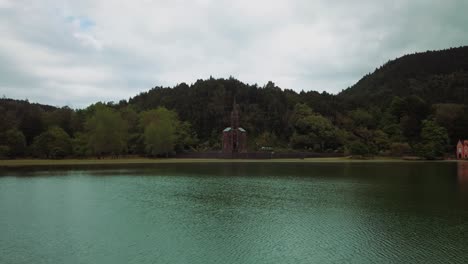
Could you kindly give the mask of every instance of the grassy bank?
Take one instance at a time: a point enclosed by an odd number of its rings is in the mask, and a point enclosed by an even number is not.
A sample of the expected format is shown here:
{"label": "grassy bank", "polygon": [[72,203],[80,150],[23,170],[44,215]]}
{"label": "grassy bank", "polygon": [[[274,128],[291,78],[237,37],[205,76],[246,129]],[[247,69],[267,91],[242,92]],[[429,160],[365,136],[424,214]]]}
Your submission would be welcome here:
{"label": "grassy bank", "polygon": [[37,159],[0,160],[0,167],[12,167],[35,166],[52,166],[57,165],[61,166],[66,165],[109,165],[116,164],[114,165],[135,164],[157,164],[180,163],[234,163],[239,162],[243,163],[247,162],[252,163],[303,163],[326,162],[412,162],[398,158],[387,158],[381,157],[372,159],[362,160],[345,157],[335,157],[333,158],[318,158],[296,159],[177,159],[173,158],[165,159],[135,158],[107,159],[67,159],[59,160]]}

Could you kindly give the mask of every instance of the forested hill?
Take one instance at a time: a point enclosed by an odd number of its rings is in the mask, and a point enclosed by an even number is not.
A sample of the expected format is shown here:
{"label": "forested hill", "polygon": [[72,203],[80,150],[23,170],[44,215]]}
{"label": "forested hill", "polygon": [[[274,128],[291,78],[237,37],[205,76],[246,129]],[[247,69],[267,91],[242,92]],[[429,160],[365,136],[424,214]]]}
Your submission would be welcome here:
{"label": "forested hill", "polygon": [[468,46],[464,47],[454,48],[438,51],[429,51],[408,55],[402,57],[388,62],[384,65],[377,69],[371,74],[365,76],[353,86],[339,94],[339,98],[355,105],[370,104],[374,103],[379,104],[387,102],[394,96],[405,97],[411,95],[415,95],[432,104],[437,103],[457,103],[468,104]]}
{"label": "forested hill", "polygon": [[326,93],[320,93],[313,91],[299,94],[291,90],[282,90],[271,81],[263,86],[246,84],[232,77],[228,79],[215,79],[199,80],[190,85],[183,83],[171,88],[156,87],[129,100],[128,104],[134,107],[139,111],[151,109],[160,106],[175,110],[181,119],[190,122],[200,138],[204,141],[209,140],[218,140],[220,131],[230,123],[229,116],[234,100],[240,105],[242,126],[249,131],[251,135],[258,135],[266,131],[272,132],[282,139],[287,140],[291,134],[289,122],[290,116],[296,103],[303,102],[313,106],[314,110],[322,114],[332,116],[334,112],[334,96]]}
{"label": "forested hill", "polygon": [[234,99],[240,105],[240,123],[248,132],[248,150],[255,151],[267,146],[280,150],[294,150],[324,152],[342,152],[362,155],[371,154],[399,155],[414,154],[432,158],[451,152],[458,139],[468,139],[468,99],[464,96],[468,86],[468,47],[407,55],[389,62],[338,95],[311,91],[298,93],[292,90],[281,89],[272,82],[262,85],[244,83],[234,78],[199,80],[192,84],[182,83],[173,87],[155,87],[132,98],[118,102],[96,103],[84,109],[59,108],[4,98],[0,100],[0,157],[55,157],[129,154],[156,156],[175,152],[196,151],[215,151],[221,148],[220,136],[223,129],[229,125],[229,116]]}

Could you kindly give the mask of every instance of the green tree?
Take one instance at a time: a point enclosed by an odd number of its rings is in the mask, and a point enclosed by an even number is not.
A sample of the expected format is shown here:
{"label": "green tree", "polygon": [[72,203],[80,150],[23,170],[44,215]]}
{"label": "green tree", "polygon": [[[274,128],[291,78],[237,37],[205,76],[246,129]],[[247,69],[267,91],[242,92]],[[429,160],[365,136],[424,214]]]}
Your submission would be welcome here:
{"label": "green tree", "polygon": [[411,148],[409,144],[407,143],[395,142],[390,144],[390,151],[391,155],[399,157],[410,152],[411,152]]}
{"label": "green tree", "polygon": [[75,113],[71,108],[67,107],[63,107],[57,109],[53,111],[43,113],[43,117],[44,125],[47,127],[51,127],[56,126],[60,127],[64,130],[70,135],[73,135],[74,132],[72,128],[72,122],[73,116]]}
{"label": "green tree", "polygon": [[198,143],[198,140],[197,135],[193,130],[191,124],[188,122],[179,122],[177,118],[175,136],[176,137],[175,144],[175,150],[179,152],[194,149]]}
{"label": "green tree", "polygon": [[313,112],[309,107],[304,104],[297,104],[295,108],[295,112],[292,119],[293,121],[294,133],[291,139],[292,146],[296,148],[308,148],[306,149],[314,148],[323,151],[328,143],[336,138],[336,129],[331,121],[319,114]]}
{"label": "green tree", "polygon": [[101,104],[94,106],[94,113],[86,122],[86,127],[88,135],[88,146],[92,153],[99,156],[104,155],[116,155],[124,153],[127,148],[127,134],[128,126],[117,111]]}
{"label": "green tree", "polygon": [[179,124],[178,118],[176,113],[163,107],[160,107],[156,109],[144,112],[141,115],[141,124],[144,129],[144,135],[143,133],[146,154],[153,156],[162,155],[168,156],[174,149],[176,138],[176,130]]}
{"label": "green tree", "polygon": [[359,141],[353,141],[355,142],[350,142],[350,143],[346,145],[346,153],[350,154],[351,155],[365,156],[370,154],[371,151],[367,145]]}
{"label": "green tree", "polygon": [[145,128],[144,136],[145,144],[146,153],[153,156],[165,154],[166,158],[174,149],[174,140],[175,142],[174,128],[170,121],[162,119],[157,123],[152,123]]}
{"label": "green tree", "polygon": [[434,120],[440,125],[447,129],[450,139],[452,144],[455,144],[459,139],[464,137],[467,133],[468,128],[466,125],[466,106],[459,104],[437,104],[433,105],[434,115]]}
{"label": "green tree", "polygon": [[405,136],[404,138],[403,133],[400,125],[398,124],[389,124],[382,129],[389,137],[390,141],[395,142],[401,142],[405,141]]}
{"label": "green tree", "polygon": [[42,133],[34,139],[32,146],[34,155],[38,157],[45,158],[62,158],[71,154],[72,150],[71,138],[69,136],[62,128],[58,127],[50,127],[47,131]]}
{"label": "green tree", "polygon": [[375,130],[373,134],[373,143],[376,147],[378,151],[385,151],[389,149],[391,143],[389,138],[387,134],[381,130]]}
{"label": "green tree", "polygon": [[375,126],[376,122],[375,123],[375,118],[372,114],[367,111],[363,109],[358,109],[351,111],[349,114],[354,123],[355,128],[356,127],[363,127],[370,128]]}
{"label": "green tree", "polygon": [[257,148],[257,149],[261,149],[263,147],[273,147],[277,146],[278,142],[278,138],[277,137],[274,133],[268,132],[263,132],[262,134],[258,136],[255,140],[255,144]]}
{"label": "green tree", "polygon": [[422,142],[418,144],[416,148],[419,155],[420,155],[428,159],[435,159],[443,156],[446,147],[448,143],[448,137],[447,130],[439,125],[435,122],[431,120],[424,120],[422,123],[421,138]]}
{"label": "green tree", "polygon": [[89,142],[88,135],[85,133],[77,132],[72,140],[72,144],[73,154],[80,157],[83,157],[91,154],[89,149],[88,142]]}
{"label": "green tree", "polygon": [[0,106],[0,133],[4,132],[10,129],[17,127],[19,122],[19,119],[15,112],[16,111],[5,109],[4,107]]}
{"label": "green tree", "polygon": [[26,149],[26,139],[23,133],[19,130],[15,128],[9,130],[2,134],[1,139],[0,145],[2,145],[8,148],[8,152],[6,154],[9,158],[24,156]]}
{"label": "green tree", "polygon": [[124,120],[128,125],[128,135],[127,139],[128,153],[133,154],[144,153],[144,149],[142,145],[142,135],[143,131],[139,125],[139,116],[136,110],[131,106],[125,106],[119,110],[121,115]]}
{"label": "green tree", "polygon": [[10,149],[9,147],[4,145],[0,145],[0,159],[4,159],[8,157]]}

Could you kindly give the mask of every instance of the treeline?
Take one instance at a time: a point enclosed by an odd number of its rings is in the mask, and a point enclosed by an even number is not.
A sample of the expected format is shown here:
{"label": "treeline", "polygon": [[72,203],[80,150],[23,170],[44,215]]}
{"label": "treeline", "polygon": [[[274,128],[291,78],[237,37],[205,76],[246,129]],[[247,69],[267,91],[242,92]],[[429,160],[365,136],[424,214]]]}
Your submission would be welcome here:
{"label": "treeline", "polygon": [[156,87],[132,98],[115,103],[97,103],[84,109],[58,108],[9,99],[0,99],[0,156],[9,158],[24,157],[40,157],[49,158],[124,155],[168,156],[174,153],[201,151],[216,151],[221,149],[221,131],[230,123],[229,116],[234,98],[240,106],[240,124],[247,130],[248,150],[256,151],[266,147],[281,151],[292,151],[337,152],[355,155],[416,155],[433,159],[452,152],[458,140],[468,137],[468,107],[463,94],[468,85],[468,47],[440,51],[421,53],[406,56],[386,64],[361,80],[354,86],[337,95],[312,91],[298,93],[292,90],[283,90],[271,82],[263,86],[245,84],[233,78],[200,80],[190,85],[182,83],[173,87]]}
{"label": "treeline", "polygon": [[26,101],[18,101],[7,99],[1,99],[0,110],[1,115],[0,140],[0,157],[5,158],[32,157],[57,159],[67,157],[84,157],[91,156],[95,157],[129,155],[167,156],[176,151],[192,151],[197,143],[197,138],[189,123],[180,121],[176,113],[163,107],[137,113],[132,107],[124,107],[116,109],[116,105],[98,103],[81,110],[74,110],[67,107],[57,108],[35,104],[30,104]]}

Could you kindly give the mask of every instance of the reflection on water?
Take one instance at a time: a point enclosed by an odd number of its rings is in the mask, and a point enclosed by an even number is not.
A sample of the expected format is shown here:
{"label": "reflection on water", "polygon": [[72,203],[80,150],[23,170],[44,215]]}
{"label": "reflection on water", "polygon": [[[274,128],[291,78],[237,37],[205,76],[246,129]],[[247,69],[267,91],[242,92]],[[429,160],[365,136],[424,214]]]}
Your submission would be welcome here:
{"label": "reflection on water", "polygon": [[2,170],[0,180],[0,263],[343,263],[413,263],[418,262],[467,263],[468,226],[467,163],[376,163],[258,164],[162,164],[147,166],[53,168]]}
{"label": "reflection on water", "polygon": [[[458,184],[461,190],[468,192],[468,162],[463,161],[459,161],[458,163],[457,161],[457,172]],[[468,195],[468,194],[464,192],[465,195]]]}
{"label": "reflection on water", "polygon": [[460,161],[461,162],[457,162],[458,174],[458,181],[460,184],[461,185],[467,185],[468,183],[468,162]]}

